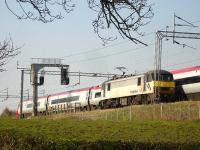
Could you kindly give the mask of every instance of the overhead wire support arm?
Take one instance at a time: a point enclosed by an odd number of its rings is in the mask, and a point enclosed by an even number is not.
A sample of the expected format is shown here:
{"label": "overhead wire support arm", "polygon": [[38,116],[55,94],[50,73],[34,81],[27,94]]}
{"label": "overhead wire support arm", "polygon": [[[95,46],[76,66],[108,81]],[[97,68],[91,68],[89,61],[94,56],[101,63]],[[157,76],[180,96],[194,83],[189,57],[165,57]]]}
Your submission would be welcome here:
{"label": "overhead wire support arm", "polygon": [[[155,80],[159,80],[160,76],[161,67],[162,49],[162,39],[165,38],[173,38],[173,39],[173,43],[177,43],[178,42],[174,40],[176,38],[194,39],[200,39],[200,33],[183,32],[168,31],[164,31],[158,30],[156,33],[155,41],[156,41],[155,47],[155,51],[154,66],[154,78]],[[158,87],[157,91],[155,88],[154,93],[154,100],[156,100],[158,99],[159,102],[160,93],[159,90],[160,90]]]}
{"label": "overhead wire support arm", "polygon": [[200,39],[200,33],[196,33],[186,32],[181,32],[167,31],[163,31],[159,30],[155,33],[159,36],[156,36],[160,39],[164,39],[163,38],[167,37],[170,38],[168,37],[174,38],[172,37],[176,38],[180,38],[195,39]]}
{"label": "overhead wire support arm", "polygon": [[174,20],[174,22],[174,26],[186,26],[195,27],[199,27],[197,26],[196,26],[188,21],[174,14],[174,19],[175,20],[175,18],[176,18],[188,24],[178,24],[177,25]]}

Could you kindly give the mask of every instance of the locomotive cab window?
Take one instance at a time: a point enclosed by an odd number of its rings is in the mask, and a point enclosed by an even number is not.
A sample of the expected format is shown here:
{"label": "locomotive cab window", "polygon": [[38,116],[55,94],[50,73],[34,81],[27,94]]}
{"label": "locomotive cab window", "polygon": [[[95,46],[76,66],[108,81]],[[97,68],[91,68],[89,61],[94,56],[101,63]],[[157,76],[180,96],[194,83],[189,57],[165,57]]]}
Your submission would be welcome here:
{"label": "locomotive cab window", "polygon": [[110,91],[111,87],[111,83],[108,83],[107,86],[107,91]]}
{"label": "locomotive cab window", "polygon": [[161,74],[161,80],[164,81],[172,81],[173,80],[173,76],[170,74]]}
{"label": "locomotive cab window", "polygon": [[97,92],[96,94],[95,92],[95,98],[101,97],[101,92]]}
{"label": "locomotive cab window", "polygon": [[140,86],[141,84],[141,77],[139,77],[138,80],[137,85]]}
{"label": "locomotive cab window", "polygon": [[146,76],[146,81],[149,82],[150,78],[149,80],[149,75]]}
{"label": "locomotive cab window", "polygon": [[166,81],[173,81],[173,75],[168,73],[163,73],[161,72],[158,78],[158,72],[156,75],[156,79],[155,78],[155,76],[153,72],[152,75],[151,75],[153,80],[156,80],[157,82],[157,80]]}
{"label": "locomotive cab window", "polygon": [[148,74],[146,77],[146,81],[149,82],[153,81],[152,80],[152,78],[151,74]]}

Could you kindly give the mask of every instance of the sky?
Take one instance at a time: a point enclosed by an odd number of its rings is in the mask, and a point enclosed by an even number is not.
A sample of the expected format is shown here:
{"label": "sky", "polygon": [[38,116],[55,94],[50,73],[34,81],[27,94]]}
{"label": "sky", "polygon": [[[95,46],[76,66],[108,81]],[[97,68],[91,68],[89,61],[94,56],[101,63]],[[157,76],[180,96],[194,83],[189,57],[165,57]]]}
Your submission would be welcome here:
{"label": "sky", "polygon": [[[96,15],[93,11],[88,8],[87,1],[81,1],[75,2],[76,4],[75,10],[68,14],[63,13],[64,19],[55,21],[51,23],[45,23],[29,20],[18,20],[7,8],[3,1],[0,2],[0,30],[0,41],[7,39],[11,36],[15,45],[22,46],[20,54],[11,60],[5,67],[7,71],[5,72],[0,72],[0,95],[4,94],[5,90],[3,89],[8,89],[9,95],[20,95],[21,72],[17,67],[17,61],[18,63],[18,67],[29,68],[32,62],[30,58],[61,58],[63,64],[70,65],[70,71],[92,72],[103,73],[112,73],[121,74],[121,71],[115,69],[116,67],[123,66],[127,68],[127,74],[134,73],[141,73],[153,69],[154,65],[155,37],[156,30],[166,30],[166,26],[169,26],[168,30],[172,30],[173,26],[173,17],[174,13],[178,16],[194,24],[199,27],[194,28],[190,27],[177,27],[175,31],[186,32],[196,32],[200,33],[200,2],[199,0],[152,0],[148,2],[153,4],[153,8],[154,16],[149,24],[142,28],[140,30],[146,34],[142,37],[136,36],[144,42],[148,44],[148,46],[144,46],[139,44],[135,44],[127,39],[121,38],[117,31],[113,29],[111,33],[115,33],[118,37],[116,41],[111,42],[104,46],[102,42],[94,32],[92,25],[92,20],[95,19]],[[163,52],[162,57],[162,69],[171,70],[200,65],[200,44],[199,40],[180,39],[175,39],[179,42],[188,45],[184,49],[181,45],[173,44],[172,39],[167,40],[164,38],[162,48]],[[81,78],[80,85],[72,86],[79,82],[77,77],[70,77],[70,85],[66,86],[60,85],[60,76],[51,76],[45,75],[45,81],[44,85],[39,87],[39,95],[48,94],[74,89],[100,84],[108,78]],[[7,107],[15,111],[19,102],[19,98],[13,99],[5,99],[0,97],[0,113]],[[29,91],[30,97],[32,94],[32,87],[30,83],[30,75],[25,73],[24,82],[24,95],[27,96]],[[19,11],[19,9],[15,3],[16,2],[10,0],[9,2],[14,10]],[[59,71],[59,68],[45,68],[45,70],[52,70]],[[177,23],[184,23],[177,19]]]}

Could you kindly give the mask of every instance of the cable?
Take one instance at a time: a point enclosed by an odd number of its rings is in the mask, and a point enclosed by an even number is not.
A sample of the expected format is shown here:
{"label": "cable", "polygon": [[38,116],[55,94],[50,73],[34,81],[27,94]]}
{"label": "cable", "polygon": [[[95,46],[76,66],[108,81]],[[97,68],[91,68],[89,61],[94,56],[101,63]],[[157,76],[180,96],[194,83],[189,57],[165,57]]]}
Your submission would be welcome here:
{"label": "cable", "polygon": [[198,21],[190,22],[192,23],[196,23],[200,22],[200,20]]}
{"label": "cable", "polygon": [[[90,53],[105,49],[111,47],[126,43],[127,42],[129,42],[129,40],[126,40],[124,43],[124,41],[114,44],[102,47],[98,48],[85,51],[76,53],[69,55],[61,57],[60,56],[61,60],[63,58],[76,56],[88,53]],[[146,34],[145,35],[136,37],[136,38],[145,37],[155,33],[156,32],[150,32]],[[196,23],[200,22],[200,20],[199,21],[195,21],[191,23]],[[163,28],[159,30],[163,30],[166,28]]]}
{"label": "cable", "polygon": [[189,63],[193,62],[198,61],[200,60],[200,58],[196,59],[195,59],[188,61],[186,61],[179,63],[169,65],[165,65],[164,68],[168,68],[172,66],[183,65],[181,64]]}
{"label": "cable", "polygon": [[[110,47],[116,46],[122,44],[123,44],[130,41],[131,40],[126,40],[124,43],[124,41],[114,44],[102,47],[89,50],[81,52],[79,52],[72,54],[61,57],[58,57],[62,59],[63,59],[63,58],[76,56],[84,54],[91,53],[98,51],[103,50]],[[136,37],[136,38],[145,37],[150,35],[156,32],[152,32],[145,34],[146,35]],[[165,28],[161,29],[162,30]]]}
{"label": "cable", "polygon": [[76,56],[89,53],[94,52],[105,49],[109,47],[111,47],[122,44],[130,41],[128,41],[128,40],[124,42],[121,42],[114,44],[102,47],[98,48],[85,51],[81,52],[73,53],[75,54],[67,55],[59,58],[63,59],[63,58]]}
{"label": "cable", "polygon": [[[113,56],[122,54],[134,51],[136,51],[143,48],[148,48],[145,46],[141,46],[143,47],[134,48],[136,49],[131,49],[123,51],[119,51],[119,52],[109,54],[97,57],[95,57],[87,59],[82,59],[82,60],[67,62],[70,63],[75,63],[84,62],[88,61],[95,60],[99,59]],[[149,44],[149,47],[155,44],[153,43],[154,44]]]}
{"label": "cable", "polygon": [[[109,47],[111,47],[122,44],[125,42],[119,42],[119,43],[103,47],[99,48],[86,51],[78,53],[76,53],[66,56],[60,58],[71,57],[84,54],[88,53],[92,53],[97,51],[105,49]],[[133,50],[126,50],[128,51],[119,52],[107,55],[97,57],[86,59],[84,59],[76,61],[70,61],[67,63],[73,63],[84,62],[94,60],[108,57],[121,54],[131,51]],[[156,32],[151,32],[143,36],[144,37],[144,36],[148,36]],[[200,22],[200,21],[194,21],[196,22],[191,22],[193,23]],[[136,38],[142,37],[142,36],[140,36]],[[163,30],[162,28],[161,30]],[[143,46],[142,48],[144,48]],[[140,47],[139,49],[141,49]]]}

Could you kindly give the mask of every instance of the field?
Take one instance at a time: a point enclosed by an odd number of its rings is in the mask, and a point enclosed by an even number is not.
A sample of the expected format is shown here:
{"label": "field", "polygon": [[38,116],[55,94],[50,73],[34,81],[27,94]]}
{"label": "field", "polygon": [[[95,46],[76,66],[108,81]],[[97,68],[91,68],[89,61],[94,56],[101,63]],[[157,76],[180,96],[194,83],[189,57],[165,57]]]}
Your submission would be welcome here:
{"label": "field", "polygon": [[0,117],[0,149],[47,149],[105,149],[171,149],[177,150],[178,149],[189,149],[193,150],[200,149],[200,102],[181,102],[169,104],[163,104],[136,106],[131,106],[118,109],[100,110],[85,112],[67,113],[64,111],[57,112],[48,116],[21,120],[5,117]]}
{"label": "field", "polygon": [[98,120],[94,121],[90,120],[81,120],[72,118],[56,119],[49,119],[45,118],[25,120],[18,120],[14,119],[2,118],[0,121],[0,145],[1,149],[192,149],[200,149],[200,121],[129,121],[106,121]]}

